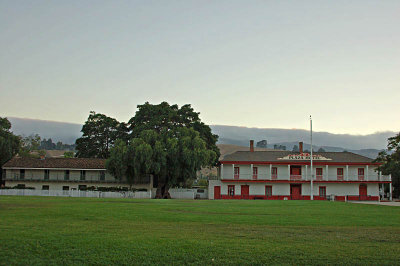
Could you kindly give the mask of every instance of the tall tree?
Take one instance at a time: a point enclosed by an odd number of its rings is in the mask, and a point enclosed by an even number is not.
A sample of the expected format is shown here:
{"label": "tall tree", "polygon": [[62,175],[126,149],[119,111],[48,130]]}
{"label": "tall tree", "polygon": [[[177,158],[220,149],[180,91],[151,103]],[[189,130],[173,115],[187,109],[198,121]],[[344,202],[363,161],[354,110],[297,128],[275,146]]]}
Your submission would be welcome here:
{"label": "tall tree", "polygon": [[219,136],[212,134],[210,127],[201,122],[199,115],[190,105],[184,105],[180,108],[176,105],[170,105],[165,102],[155,105],[147,103],[138,106],[138,110],[133,118],[128,122],[131,140],[126,144],[120,143],[112,149],[110,158],[107,162],[107,169],[116,176],[120,175],[124,173],[130,183],[144,176],[151,174],[157,187],[157,198],[169,198],[169,187],[185,182],[190,178],[194,178],[197,171],[203,167],[215,165],[218,161],[219,154],[219,150],[216,144]]}
{"label": "tall tree", "polygon": [[110,150],[114,145],[115,141],[118,139],[127,139],[127,128],[125,123],[120,123],[115,119],[107,116],[103,114],[99,114],[91,111],[89,116],[82,128],[82,136],[76,140],[76,149],[77,151],[76,156],[86,158],[108,158],[110,154]]}
{"label": "tall tree", "polygon": [[202,122],[199,117],[199,113],[194,111],[190,104],[187,104],[180,107],[177,104],[171,105],[166,102],[154,105],[147,102],[145,104],[137,106],[138,110],[132,118],[128,121],[128,126],[131,133],[129,137],[133,138],[137,137],[145,130],[154,130],[159,133],[163,131],[164,132],[184,127],[188,128],[192,128],[199,133],[201,138],[206,142],[207,149],[213,150],[217,155],[214,164],[217,165],[220,152],[216,144],[218,140],[218,135],[212,133],[210,127]]}
{"label": "tall tree", "polygon": [[[12,133],[10,130],[11,128],[11,124],[7,118],[4,118],[0,117],[0,167],[1,168],[3,164],[13,157],[14,155],[18,153],[20,146],[20,138]],[[3,171],[0,169],[0,183],[1,185]]]}
{"label": "tall tree", "polygon": [[382,174],[387,175],[392,174],[392,182],[394,190],[393,193],[394,197],[400,197],[400,133],[395,136],[388,139],[388,143],[387,148],[389,152],[384,151],[380,152],[378,156],[374,161],[382,163],[377,170],[382,172]]}
{"label": "tall tree", "polygon": [[156,198],[169,198],[169,188],[176,185],[182,184],[189,179],[195,177],[197,171],[206,166],[212,165],[215,160],[216,154],[213,150],[208,149],[205,141],[201,138],[199,133],[192,128],[185,128],[181,127],[173,130],[157,132],[156,130],[143,130],[138,137],[134,138],[127,144],[122,141],[118,141],[117,145],[111,150],[111,155],[106,164],[108,171],[118,178],[125,176],[130,184],[132,184],[144,177],[149,175],[153,175],[157,188]]}

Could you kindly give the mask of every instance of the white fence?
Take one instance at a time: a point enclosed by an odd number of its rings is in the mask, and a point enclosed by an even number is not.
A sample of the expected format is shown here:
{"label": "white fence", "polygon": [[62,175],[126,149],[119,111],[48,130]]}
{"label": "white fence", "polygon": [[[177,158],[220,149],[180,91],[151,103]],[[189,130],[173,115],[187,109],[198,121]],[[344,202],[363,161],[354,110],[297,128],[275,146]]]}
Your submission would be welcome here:
{"label": "white fence", "polygon": [[151,191],[145,192],[133,192],[129,191],[113,192],[88,191],[72,190],[41,190],[19,189],[0,189],[0,195],[17,196],[49,196],[72,197],[81,197],[104,198],[125,198],[146,199],[150,199],[152,195],[151,196]]}
{"label": "white fence", "polygon": [[207,199],[208,197],[208,190],[206,189],[192,189],[176,188],[172,188],[168,190],[172,199]]}

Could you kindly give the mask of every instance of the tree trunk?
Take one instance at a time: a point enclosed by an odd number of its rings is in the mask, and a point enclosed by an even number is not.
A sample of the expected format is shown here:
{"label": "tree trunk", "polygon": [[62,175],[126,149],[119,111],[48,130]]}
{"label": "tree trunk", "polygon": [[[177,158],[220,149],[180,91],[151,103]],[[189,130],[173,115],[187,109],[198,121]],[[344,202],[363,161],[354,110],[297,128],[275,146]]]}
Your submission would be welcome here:
{"label": "tree trunk", "polygon": [[169,186],[165,183],[159,183],[157,187],[157,189],[155,198],[158,199],[170,199],[171,197],[169,193]]}

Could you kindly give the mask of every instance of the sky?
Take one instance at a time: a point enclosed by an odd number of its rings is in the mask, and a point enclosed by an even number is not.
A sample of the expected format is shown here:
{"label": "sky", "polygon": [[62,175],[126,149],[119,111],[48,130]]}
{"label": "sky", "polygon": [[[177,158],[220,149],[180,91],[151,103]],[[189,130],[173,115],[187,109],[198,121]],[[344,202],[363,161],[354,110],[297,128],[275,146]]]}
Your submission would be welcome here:
{"label": "sky", "polygon": [[312,113],[314,130],[336,133],[367,134],[379,131],[400,131],[400,1],[266,1],[205,1],[165,1],[101,1],[10,1],[0,0],[0,116],[31,118],[84,124],[91,110],[102,113],[126,122],[134,115],[137,105],[147,101],[154,104],[166,101],[172,104],[191,104],[205,123],[212,124],[267,128],[308,129],[309,117]]}

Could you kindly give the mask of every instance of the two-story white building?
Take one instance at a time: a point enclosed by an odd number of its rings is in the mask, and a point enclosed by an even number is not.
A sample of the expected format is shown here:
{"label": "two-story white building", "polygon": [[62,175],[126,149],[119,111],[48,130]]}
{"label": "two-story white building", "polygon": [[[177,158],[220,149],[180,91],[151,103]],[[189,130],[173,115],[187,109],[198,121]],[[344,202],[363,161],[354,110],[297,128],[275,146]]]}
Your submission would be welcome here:
{"label": "two-story white building", "polygon": [[[115,188],[128,189],[130,186],[125,177],[117,179],[106,171],[105,163],[106,159],[72,158],[45,158],[41,159],[21,157],[14,157],[3,165],[3,178],[6,187],[29,188],[44,190],[84,190],[91,187],[98,188]],[[151,190],[153,187],[153,180],[151,176],[143,178],[133,185],[133,188]]]}
{"label": "two-story white building", "polygon": [[313,153],[313,168],[311,173],[310,160],[310,154],[302,152],[302,143],[300,143],[300,152],[282,151],[254,151],[251,141],[250,151],[239,151],[226,155],[220,161],[218,172],[218,180],[209,180],[209,199],[302,199],[309,200],[311,193],[311,177],[313,173],[313,199],[320,200],[330,198],[334,196],[335,200],[369,200],[378,201],[384,184],[388,184],[391,192],[391,177],[382,175],[375,170],[379,164],[375,163],[370,158],[349,152],[323,152]]}

